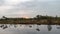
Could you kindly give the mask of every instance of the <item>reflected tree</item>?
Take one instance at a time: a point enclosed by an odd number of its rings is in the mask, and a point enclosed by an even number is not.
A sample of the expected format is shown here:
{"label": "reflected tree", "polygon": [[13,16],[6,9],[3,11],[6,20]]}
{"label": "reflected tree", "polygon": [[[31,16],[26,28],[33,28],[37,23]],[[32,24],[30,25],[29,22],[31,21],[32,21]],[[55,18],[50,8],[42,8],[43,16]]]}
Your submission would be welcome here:
{"label": "reflected tree", "polygon": [[36,30],[39,31],[40,31],[38,24]]}
{"label": "reflected tree", "polygon": [[14,25],[15,29],[17,26],[18,25]]}
{"label": "reflected tree", "polygon": [[29,27],[32,28],[31,24]]}
{"label": "reflected tree", "polygon": [[58,25],[57,29],[60,29],[60,25]]}
{"label": "reflected tree", "polygon": [[47,27],[49,32],[50,30],[51,32],[52,27],[53,26],[49,25]]}
{"label": "reflected tree", "polygon": [[6,25],[2,28],[5,29],[9,27]]}
{"label": "reflected tree", "polygon": [[5,26],[4,25],[0,25],[1,28]]}
{"label": "reflected tree", "polygon": [[5,24],[1,24],[3,25],[0,25],[0,28],[5,29],[11,26],[14,26],[16,29],[17,25],[14,25],[10,24],[9,26]]}

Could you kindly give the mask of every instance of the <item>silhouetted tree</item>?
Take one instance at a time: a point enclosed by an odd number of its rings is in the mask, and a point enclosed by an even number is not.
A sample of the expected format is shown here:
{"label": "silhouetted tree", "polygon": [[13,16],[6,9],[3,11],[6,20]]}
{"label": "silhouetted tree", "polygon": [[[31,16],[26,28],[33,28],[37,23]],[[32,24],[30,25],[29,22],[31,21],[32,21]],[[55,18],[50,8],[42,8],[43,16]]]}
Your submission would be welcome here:
{"label": "silhouetted tree", "polygon": [[42,15],[38,15],[36,16],[37,20],[40,20],[41,16]]}
{"label": "silhouetted tree", "polygon": [[8,18],[4,16],[2,16],[2,20],[3,19],[7,20]]}
{"label": "silhouetted tree", "polygon": [[57,19],[59,17],[56,15],[55,19]]}

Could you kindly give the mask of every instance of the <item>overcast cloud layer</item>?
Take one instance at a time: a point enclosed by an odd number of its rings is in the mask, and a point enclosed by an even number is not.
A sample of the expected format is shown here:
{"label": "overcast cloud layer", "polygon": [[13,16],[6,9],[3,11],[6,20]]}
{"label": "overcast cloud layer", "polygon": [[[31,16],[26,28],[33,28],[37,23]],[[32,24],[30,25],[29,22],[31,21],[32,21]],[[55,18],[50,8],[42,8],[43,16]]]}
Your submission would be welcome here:
{"label": "overcast cloud layer", "polygon": [[39,14],[42,15],[47,15],[45,14],[52,16],[56,16],[56,15],[60,16],[60,0],[0,0],[0,16],[5,16],[9,17],[7,16],[13,17],[17,17],[15,16],[20,17],[25,17],[25,16],[29,17],[33,17]]}

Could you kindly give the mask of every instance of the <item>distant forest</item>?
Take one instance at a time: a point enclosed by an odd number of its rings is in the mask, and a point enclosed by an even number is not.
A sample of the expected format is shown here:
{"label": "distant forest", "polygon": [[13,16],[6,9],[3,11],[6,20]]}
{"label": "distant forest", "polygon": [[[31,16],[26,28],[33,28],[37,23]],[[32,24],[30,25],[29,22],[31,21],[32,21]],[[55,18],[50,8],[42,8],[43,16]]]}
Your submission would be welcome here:
{"label": "distant forest", "polygon": [[38,15],[32,18],[10,18],[3,16],[0,20],[0,24],[60,24],[60,17],[56,16],[56,17],[51,16],[47,16],[46,14],[46,16]]}
{"label": "distant forest", "polygon": [[[60,17],[59,17],[56,15],[55,17],[51,16],[47,16],[46,14],[46,16],[38,15],[32,18],[27,18],[30,19],[36,19],[40,20],[41,19],[60,19]],[[3,15],[1,19],[19,19],[17,18],[9,18],[4,16]],[[19,18],[22,19],[27,19],[25,18],[21,17],[23,18]]]}

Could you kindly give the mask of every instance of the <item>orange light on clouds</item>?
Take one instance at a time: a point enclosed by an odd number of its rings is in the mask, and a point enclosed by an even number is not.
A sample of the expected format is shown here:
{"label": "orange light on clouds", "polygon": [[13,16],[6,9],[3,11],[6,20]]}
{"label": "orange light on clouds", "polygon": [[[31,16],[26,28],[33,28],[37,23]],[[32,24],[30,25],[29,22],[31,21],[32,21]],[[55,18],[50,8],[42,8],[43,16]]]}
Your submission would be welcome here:
{"label": "orange light on clouds", "polygon": [[24,16],[22,17],[28,19],[30,17],[28,16]]}

